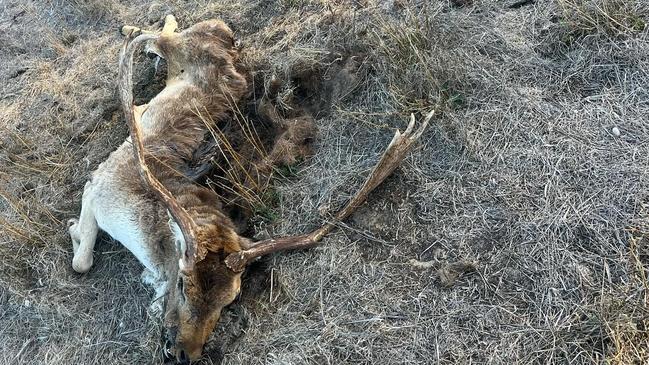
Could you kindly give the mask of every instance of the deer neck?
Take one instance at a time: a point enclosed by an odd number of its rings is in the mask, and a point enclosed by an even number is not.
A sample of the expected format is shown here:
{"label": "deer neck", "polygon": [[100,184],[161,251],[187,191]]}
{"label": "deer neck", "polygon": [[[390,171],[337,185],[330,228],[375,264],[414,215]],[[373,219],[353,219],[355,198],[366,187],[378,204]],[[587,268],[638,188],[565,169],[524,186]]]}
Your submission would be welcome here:
{"label": "deer neck", "polygon": [[[189,181],[181,176],[170,177],[160,180],[174,196],[178,202],[191,216],[196,226],[196,245],[195,250],[199,261],[206,257],[210,252],[225,255],[241,250],[240,239],[230,218],[222,212],[222,205],[218,197],[213,191]],[[178,264],[178,258],[184,249],[183,245],[177,245],[176,241],[180,240],[185,241],[177,225],[173,224],[170,227],[170,243],[177,255],[171,255],[166,259],[165,268],[167,272],[177,270]]]}

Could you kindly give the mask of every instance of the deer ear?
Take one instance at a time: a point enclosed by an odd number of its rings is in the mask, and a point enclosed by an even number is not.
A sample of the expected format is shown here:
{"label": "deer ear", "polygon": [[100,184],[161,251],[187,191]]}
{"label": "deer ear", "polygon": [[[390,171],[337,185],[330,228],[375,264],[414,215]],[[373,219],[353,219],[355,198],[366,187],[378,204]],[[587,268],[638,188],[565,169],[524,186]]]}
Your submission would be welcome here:
{"label": "deer ear", "polygon": [[221,237],[221,241],[219,246],[222,247],[225,254],[229,254],[242,251],[244,249],[242,243],[245,241],[249,241],[248,239],[240,236],[233,230]]}
{"label": "deer ear", "polygon": [[179,226],[172,217],[168,211],[168,218],[169,216],[168,225],[172,234],[176,247],[176,249],[179,254],[184,252],[186,250],[186,246],[184,241],[184,237],[181,230]]}
{"label": "deer ear", "polygon": [[179,226],[176,222],[171,216],[168,211],[169,217],[168,225],[172,233],[172,237],[178,257],[179,261],[179,266],[181,270],[187,266],[186,259],[188,257],[187,246],[184,236]]}
{"label": "deer ear", "polygon": [[[218,230],[217,234],[208,236],[205,231],[203,234],[199,234],[196,247],[194,248],[195,256],[194,261],[197,262],[203,261],[209,253],[218,253],[222,252],[227,255],[242,251],[241,240],[242,238],[232,229],[223,229]],[[215,232],[209,232],[213,234]]]}

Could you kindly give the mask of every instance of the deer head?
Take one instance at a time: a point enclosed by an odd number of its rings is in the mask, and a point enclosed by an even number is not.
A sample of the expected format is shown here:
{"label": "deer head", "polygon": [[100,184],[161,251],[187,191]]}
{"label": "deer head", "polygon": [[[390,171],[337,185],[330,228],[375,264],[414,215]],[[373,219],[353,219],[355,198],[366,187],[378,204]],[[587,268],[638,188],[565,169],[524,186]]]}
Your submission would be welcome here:
{"label": "deer head", "polygon": [[[178,231],[178,226],[173,220],[170,224],[174,229],[174,235],[180,249],[178,270],[172,270],[168,281],[167,296],[165,300],[165,310],[164,325],[166,329],[167,345],[167,350],[180,361],[195,360],[201,356],[203,346],[214,329],[220,317],[222,309],[231,303],[237,296],[240,290],[241,282],[241,273],[229,269],[223,262],[228,253],[239,252],[227,247],[205,250],[205,256],[192,265],[186,261],[187,251],[184,247],[184,234]],[[206,237],[196,239],[196,247],[208,247],[213,239]],[[205,228],[218,228],[209,233],[218,235],[218,231],[223,231],[222,227],[216,227],[213,222],[206,222]],[[232,231],[233,237],[226,242],[237,242],[238,238]],[[201,231],[200,223],[197,231]]]}
{"label": "deer head", "polygon": [[[169,274],[165,306],[164,325],[167,330],[167,351],[181,361],[198,359],[201,355],[203,346],[214,329],[224,307],[232,303],[239,293],[241,284],[241,272],[233,271],[225,265],[224,260],[229,254],[240,252],[246,240],[237,235],[231,220],[220,212],[220,205],[214,193],[207,189],[193,185],[182,187],[187,190],[181,195],[174,198],[185,211],[192,230],[182,229],[178,223],[182,218],[170,218],[169,225],[175,242],[177,257],[177,265],[173,265],[167,270]],[[173,212],[172,216],[182,217],[184,213]],[[169,205],[168,209],[171,213],[174,209]],[[185,237],[191,235],[189,243]]]}

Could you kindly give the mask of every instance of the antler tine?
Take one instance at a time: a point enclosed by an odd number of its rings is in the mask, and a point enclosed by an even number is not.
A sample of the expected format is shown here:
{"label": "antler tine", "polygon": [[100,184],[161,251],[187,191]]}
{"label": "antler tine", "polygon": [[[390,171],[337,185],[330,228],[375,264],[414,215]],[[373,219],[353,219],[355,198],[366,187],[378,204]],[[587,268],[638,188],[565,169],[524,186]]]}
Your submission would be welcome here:
{"label": "antler tine", "polygon": [[142,109],[134,107],[132,89],[133,55],[138,46],[146,41],[158,38],[157,34],[141,34],[129,42],[132,33],[126,37],[120,56],[119,69],[119,90],[123,109],[133,145],[133,152],[138,163],[140,176],[144,183],[151,189],[167,208],[173,218],[179,226],[185,239],[187,248],[181,261],[182,265],[181,270],[189,270],[193,267],[195,259],[196,235],[195,224],[188,213],[178,202],[171,193],[151,172],[146,163],[144,146],[142,133],[139,125],[142,113]]}
{"label": "antler tine", "polygon": [[258,257],[282,250],[301,249],[317,245],[321,239],[335,228],[335,223],[344,220],[350,215],[367,199],[368,195],[392,173],[412,148],[414,142],[419,139],[427,127],[435,112],[432,110],[426,117],[418,129],[414,130],[415,118],[413,113],[408,126],[403,134],[397,130],[392,140],[383,154],[360,189],[345,206],[335,216],[335,220],[306,235],[270,239],[257,242],[249,249],[230,254],[226,259],[226,265],[232,270],[238,272],[244,270],[247,264]]}

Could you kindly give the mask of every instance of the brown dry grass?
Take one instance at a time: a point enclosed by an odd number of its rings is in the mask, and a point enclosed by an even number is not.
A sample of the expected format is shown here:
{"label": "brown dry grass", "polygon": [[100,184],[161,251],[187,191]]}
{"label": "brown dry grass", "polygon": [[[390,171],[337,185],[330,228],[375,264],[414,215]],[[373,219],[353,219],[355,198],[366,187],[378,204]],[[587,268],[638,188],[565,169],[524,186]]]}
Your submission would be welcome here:
{"label": "brown dry grass", "polygon": [[[91,172],[126,136],[115,93],[116,61],[121,40],[116,30],[120,24],[149,25],[174,12],[182,27],[215,16],[230,23],[245,44],[244,64],[256,71],[255,80],[269,80],[273,74],[296,81],[283,92],[304,92],[296,75],[325,75],[349,55],[363,55],[355,73],[327,83],[327,105],[317,105],[320,134],[315,156],[298,167],[295,176],[276,182],[274,221],[259,220],[259,235],[305,232],[323,219],[321,213],[341,205],[360,183],[390,137],[392,128],[403,127],[407,115],[440,108],[440,115],[419,148],[369,202],[319,248],[274,256],[257,265],[247,277],[243,297],[229,308],[207,349],[205,363],[258,364],[347,363],[408,364],[511,363],[639,364],[649,362],[649,282],[649,128],[645,120],[649,112],[649,42],[645,1],[546,1],[510,8],[513,1],[450,1],[194,1],[0,1],[0,132],[0,258],[0,363],[87,364],[159,363],[159,323],[145,312],[152,293],[139,282],[141,267],[119,244],[104,236],[96,247],[94,268],[85,276],[71,272],[71,249],[64,222],[78,213],[83,184]],[[150,66],[140,62],[138,98],[148,99],[158,90]]]}

